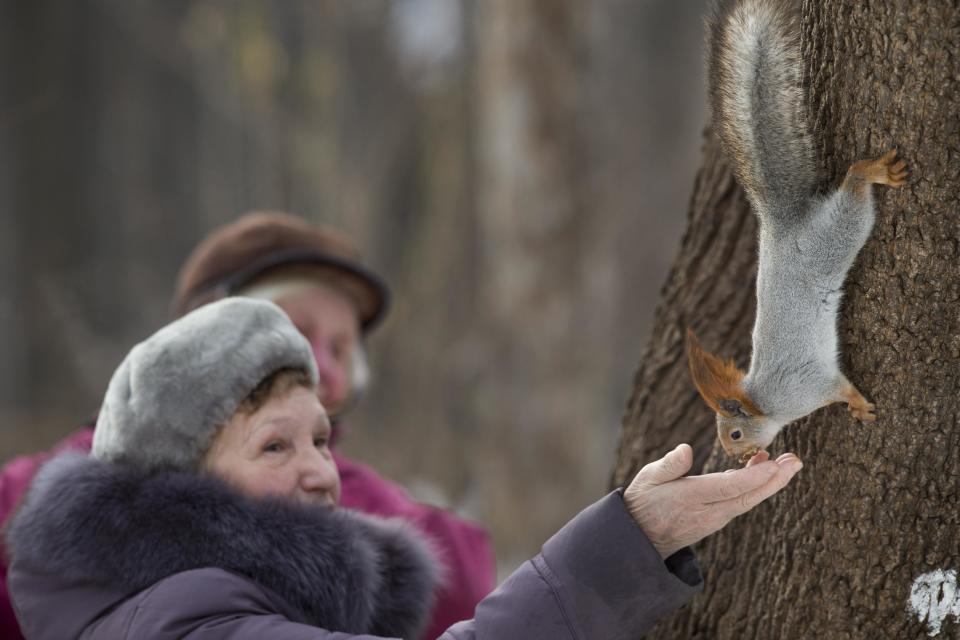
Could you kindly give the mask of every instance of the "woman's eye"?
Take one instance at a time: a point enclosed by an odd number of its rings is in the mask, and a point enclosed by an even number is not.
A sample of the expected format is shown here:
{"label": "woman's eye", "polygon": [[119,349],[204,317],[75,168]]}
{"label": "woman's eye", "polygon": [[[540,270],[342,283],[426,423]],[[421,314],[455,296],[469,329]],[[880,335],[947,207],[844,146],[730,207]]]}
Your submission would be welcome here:
{"label": "woman's eye", "polygon": [[278,453],[283,451],[283,443],[276,441],[274,441],[267,444],[263,447],[263,452],[268,453]]}
{"label": "woman's eye", "polygon": [[742,433],[740,430],[736,430],[730,433],[730,435],[733,440],[738,440],[742,437]]}
{"label": "woman's eye", "polygon": [[319,437],[314,439],[314,446],[319,449],[323,448],[328,446],[329,439],[325,437]]}

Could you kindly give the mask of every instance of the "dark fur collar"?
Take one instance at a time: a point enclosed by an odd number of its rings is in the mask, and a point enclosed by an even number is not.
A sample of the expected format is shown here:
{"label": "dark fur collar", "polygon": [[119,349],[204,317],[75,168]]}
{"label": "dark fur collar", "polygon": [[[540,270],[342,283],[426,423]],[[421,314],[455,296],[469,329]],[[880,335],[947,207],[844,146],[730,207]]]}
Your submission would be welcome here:
{"label": "dark fur collar", "polygon": [[22,566],[73,580],[83,580],[137,592],[172,574],[195,568],[218,567],[241,574],[276,592],[304,614],[305,622],[331,630],[410,638],[421,630],[431,606],[438,573],[430,551],[398,524],[346,511],[296,505],[285,501],[248,499],[213,478],[185,472],[145,472],[75,454],[65,454],[48,463],[37,475],[26,500],[7,533],[8,550]]}

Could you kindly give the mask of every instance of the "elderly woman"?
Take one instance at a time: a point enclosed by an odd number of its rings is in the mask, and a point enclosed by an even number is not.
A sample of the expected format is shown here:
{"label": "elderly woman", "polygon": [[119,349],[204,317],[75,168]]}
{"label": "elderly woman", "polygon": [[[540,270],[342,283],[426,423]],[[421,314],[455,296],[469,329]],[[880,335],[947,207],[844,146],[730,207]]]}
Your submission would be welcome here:
{"label": "elderly woman", "polygon": [[[50,461],[37,476],[8,533],[11,593],[26,638],[255,638],[344,640],[359,637],[415,637],[425,623],[439,579],[431,550],[399,525],[336,508],[340,481],[327,444],[330,425],[316,395],[317,372],[309,345],[281,310],[272,303],[236,298],[208,305],[167,326],[132,350],[110,381],[90,456],[67,454]],[[660,617],[685,602],[700,586],[700,576],[689,550],[681,549],[784,486],[800,464],[788,456],[775,463],[759,459],[750,468],[728,474],[679,479],[690,467],[690,449],[682,447],[643,469],[625,493],[614,492],[579,515],[478,607],[474,619],[456,624],[443,638],[634,638]]]}

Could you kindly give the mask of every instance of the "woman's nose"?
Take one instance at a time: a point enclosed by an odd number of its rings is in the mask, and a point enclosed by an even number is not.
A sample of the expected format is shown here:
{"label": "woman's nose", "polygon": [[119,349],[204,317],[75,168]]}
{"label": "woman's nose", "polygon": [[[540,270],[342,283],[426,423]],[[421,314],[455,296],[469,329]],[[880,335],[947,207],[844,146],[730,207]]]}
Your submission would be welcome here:
{"label": "woman's nose", "polygon": [[300,486],[303,492],[313,498],[329,499],[331,506],[335,506],[339,501],[340,487],[340,480],[338,470],[327,447],[320,449],[312,447],[313,451],[305,454],[301,470]]}

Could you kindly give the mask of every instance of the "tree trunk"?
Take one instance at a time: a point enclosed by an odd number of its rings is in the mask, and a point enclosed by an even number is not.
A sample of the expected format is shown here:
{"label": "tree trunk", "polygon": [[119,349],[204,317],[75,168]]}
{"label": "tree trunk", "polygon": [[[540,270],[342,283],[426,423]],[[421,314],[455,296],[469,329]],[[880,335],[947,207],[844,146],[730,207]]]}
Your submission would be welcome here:
{"label": "tree trunk", "polygon": [[[958,224],[960,88],[960,10],[955,2],[858,3],[851,0],[804,2],[802,48],[809,93],[808,113],[815,132],[826,188],[835,185],[851,162],[897,147],[913,171],[909,184],[899,191],[875,186],[878,222],[848,278],[839,331],[843,369],[877,408],[878,421],[868,427],[857,423],[837,404],[789,426],[770,447],[771,454],[795,450],[806,466],[787,489],[696,547],[706,581],[704,593],[649,635],[654,638],[908,638],[960,634],[960,594],[956,588],[956,571],[960,566],[960,512],[958,508],[960,385],[960,231]],[[614,483],[622,483],[641,466],[682,440],[692,442],[706,471],[732,465],[715,443],[713,416],[697,397],[687,371],[682,345],[683,328],[692,325],[708,348],[746,364],[754,310],[755,222],[714,140],[709,138],[690,209],[689,226],[667,284],[624,423]]]}

